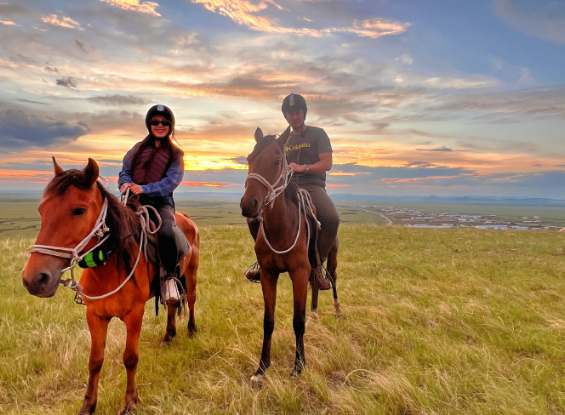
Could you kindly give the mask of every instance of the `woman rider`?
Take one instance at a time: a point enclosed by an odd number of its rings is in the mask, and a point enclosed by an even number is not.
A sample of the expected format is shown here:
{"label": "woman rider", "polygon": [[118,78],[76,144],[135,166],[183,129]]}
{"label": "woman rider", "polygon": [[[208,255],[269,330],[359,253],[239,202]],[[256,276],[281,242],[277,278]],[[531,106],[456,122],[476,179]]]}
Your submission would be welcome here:
{"label": "woman rider", "polygon": [[[282,102],[282,113],[292,130],[285,147],[286,157],[294,173],[291,180],[301,187],[308,191],[317,210],[317,217],[322,226],[318,238],[318,250],[322,262],[326,259],[337,236],[339,224],[339,216],[333,203],[326,191],[326,172],[331,170],[333,162],[332,149],[329,137],[322,128],[305,125],[307,107],[305,99],[300,94],[290,94]],[[248,223],[252,235],[255,240],[259,227],[258,222],[251,219]],[[247,278],[253,281],[258,281],[260,277],[260,270],[251,270],[246,273]],[[331,289],[330,283],[323,279],[318,281],[321,289]]]}
{"label": "woman rider", "polygon": [[123,160],[123,166],[118,179],[118,185],[121,193],[125,193],[128,188],[134,195],[138,195],[141,205],[152,205],[158,212],[163,223],[157,234],[160,260],[166,271],[167,278],[175,276],[178,250],[174,230],[176,226],[173,192],[181,183],[184,173],[183,151],[171,141],[174,136],[175,118],[171,109],[164,105],[155,105],[148,110],[145,120],[145,124],[149,133],[143,141],[139,142],[127,152]]}

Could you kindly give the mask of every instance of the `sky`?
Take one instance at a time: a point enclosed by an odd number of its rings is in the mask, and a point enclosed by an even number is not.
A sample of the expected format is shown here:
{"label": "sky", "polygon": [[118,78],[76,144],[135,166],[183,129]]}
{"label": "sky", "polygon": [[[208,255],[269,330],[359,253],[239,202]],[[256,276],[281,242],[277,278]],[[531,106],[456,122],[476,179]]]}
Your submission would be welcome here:
{"label": "sky", "polygon": [[328,193],[387,196],[469,196],[565,198],[565,1],[561,0],[135,0],[0,0],[0,191],[42,190],[53,175],[52,156],[63,168],[83,168],[90,156],[100,164],[101,172],[113,189],[125,152],[147,135],[143,117],[153,104],[169,105],[177,119],[175,137],[185,153],[185,178],[177,192],[222,192],[243,194],[248,154],[253,150],[255,129],[259,127],[267,134],[281,134],[287,125],[281,112],[282,99],[291,92],[303,95],[309,104],[306,124],[323,128],[332,140],[334,165],[326,180]]}

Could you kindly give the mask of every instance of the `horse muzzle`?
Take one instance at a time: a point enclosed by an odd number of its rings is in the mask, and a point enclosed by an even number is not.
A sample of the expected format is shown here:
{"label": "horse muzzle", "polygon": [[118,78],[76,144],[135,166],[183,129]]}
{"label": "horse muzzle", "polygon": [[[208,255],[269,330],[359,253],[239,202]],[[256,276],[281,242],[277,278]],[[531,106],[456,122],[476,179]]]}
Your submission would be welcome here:
{"label": "horse muzzle", "polygon": [[241,199],[240,206],[242,212],[242,216],[249,218],[256,218],[259,216],[261,209],[261,204],[256,198],[248,197],[247,198],[245,196]]}
{"label": "horse muzzle", "polygon": [[22,280],[24,287],[28,290],[29,294],[42,298],[48,298],[53,296],[57,291],[62,271],[61,267],[57,265],[49,267],[50,266],[35,266],[28,262],[28,263],[22,272]]}

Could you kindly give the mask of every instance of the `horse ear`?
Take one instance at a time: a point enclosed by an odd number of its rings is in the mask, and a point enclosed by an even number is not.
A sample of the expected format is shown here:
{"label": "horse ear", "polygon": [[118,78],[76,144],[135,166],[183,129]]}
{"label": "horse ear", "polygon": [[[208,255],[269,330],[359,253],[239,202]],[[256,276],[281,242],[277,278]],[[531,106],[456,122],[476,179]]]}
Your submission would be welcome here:
{"label": "horse ear", "polygon": [[289,125],[286,130],[282,133],[278,140],[281,142],[283,142],[285,145],[290,135],[291,129],[291,128]]}
{"label": "horse ear", "polygon": [[255,132],[255,139],[258,143],[263,137],[263,133],[262,131],[258,126]]}
{"label": "horse ear", "polygon": [[86,183],[90,186],[91,186],[95,183],[99,176],[99,167],[95,160],[91,158],[87,159],[89,160],[87,165],[83,170],[83,175],[84,173]]}
{"label": "horse ear", "polygon": [[54,166],[54,170],[55,176],[56,176],[64,172],[64,171],[59,165],[56,161],[55,157],[53,156],[52,158]]}

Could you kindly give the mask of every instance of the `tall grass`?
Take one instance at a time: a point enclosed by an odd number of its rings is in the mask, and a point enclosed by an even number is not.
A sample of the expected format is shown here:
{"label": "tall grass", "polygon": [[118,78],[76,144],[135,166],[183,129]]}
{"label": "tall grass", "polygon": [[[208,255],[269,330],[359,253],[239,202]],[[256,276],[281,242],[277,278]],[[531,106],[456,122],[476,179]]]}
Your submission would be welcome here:
{"label": "tall grass", "polygon": [[[248,380],[258,365],[262,336],[263,303],[260,285],[247,283],[242,273],[254,260],[251,238],[242,226],[202,227],[202,251],[196,314],[199,332],[193,339],[186,338],[186,317],[180,320],[177,338],[167,347],[158,346],[166,325],[163,310],[155,317],[153,302],[148,302],[140,344],[140,361],[137,379],[141,401],[138,414],[442,414],[565,414],[565,282],[564,234],[555,232],[419,229],[367,226],[345,226],[340,229],[338,284],[344,318],[334,318],[331,294],[320,293],[319,321],[307,326],[305,339],[307,366],[300,378],[290,378],[294,356],[291,285],[286,274],[280,277],[271,366],[262,388],[253,388]],[[86,387],[89,338],[83,307],[74,304],[72,291],[61,289],[53,299],[39,299],[28,295],[21,283],[20,271],[26,260],[32,239],[0,239],[0,414],[77,414]],[[115,414],[123,405],[126,372],[121,362],[125,338],[124,324],[117,320],[110,325],[105,362],[101,377],[97,414]]]}

